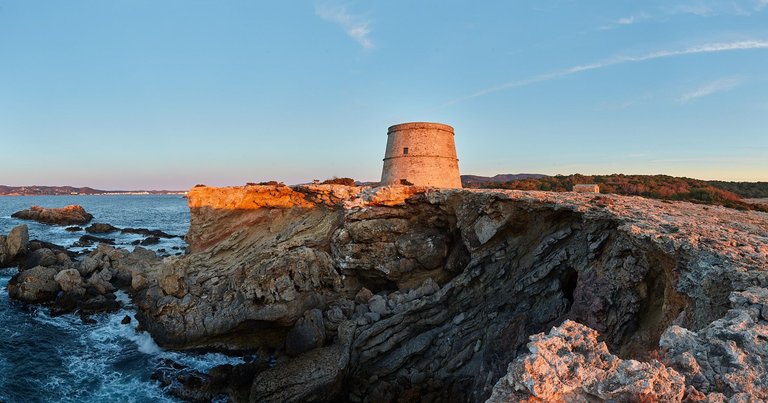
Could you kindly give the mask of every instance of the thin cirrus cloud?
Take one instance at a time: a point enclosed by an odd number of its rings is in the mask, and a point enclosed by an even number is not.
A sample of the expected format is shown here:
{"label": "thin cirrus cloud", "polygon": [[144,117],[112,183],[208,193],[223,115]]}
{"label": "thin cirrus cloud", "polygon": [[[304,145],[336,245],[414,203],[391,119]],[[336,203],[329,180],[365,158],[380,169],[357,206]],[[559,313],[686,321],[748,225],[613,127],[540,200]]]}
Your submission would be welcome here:
{"label": "thin cirrus cloud", "polygon": [[348,36],[354,40],[365,49],[372,49],[375,47],[373,42],[370,37],[371,30],[369,21],[361,16],[350,14],[346,8],[342,6],[318,5],[315,8],[316,15],[329,22],[336,24],[342,28]]}
{"label": "thin cirrus cloud", "polygon": [[622,64],[647,61],[665,58],[688,55],[723,52],[741,50],[768,49],[768,40],[748,40],[744,41],[721,43],[713,43],[676,50],[663,50],[636,56],[622,56],[595,63],[575,66],[564,70],[538,75],[525,79],[506,83],[481,90],[469,95],[449,101],[440,107],[444,107],[501,91],[547,81],[563,78],[578,73],[595,70]]}
{"label": "thin cirrus cloud", "polygon": [[731,77],[714,81],[706,84],[684,94],[677,100],[681,103],[688,103],[703,97],[705,97],[713,94],[730,90],[744,83],[744,79],[739,77]]}

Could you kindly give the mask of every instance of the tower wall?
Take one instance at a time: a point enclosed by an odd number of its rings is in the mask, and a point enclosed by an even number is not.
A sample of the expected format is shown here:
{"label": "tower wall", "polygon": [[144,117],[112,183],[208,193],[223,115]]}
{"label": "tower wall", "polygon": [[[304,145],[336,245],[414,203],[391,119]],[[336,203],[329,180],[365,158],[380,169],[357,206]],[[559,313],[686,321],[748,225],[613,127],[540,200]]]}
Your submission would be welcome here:
{"label": "tower wall", "polygon": [[435,123],[416,122],[396,125],[389,127],[387,144],[382,172],[381,185],[401,184],[401,180],[406,180],[415,185],[448,188],[462,188],[454,139],[454,131],[451,126]]}

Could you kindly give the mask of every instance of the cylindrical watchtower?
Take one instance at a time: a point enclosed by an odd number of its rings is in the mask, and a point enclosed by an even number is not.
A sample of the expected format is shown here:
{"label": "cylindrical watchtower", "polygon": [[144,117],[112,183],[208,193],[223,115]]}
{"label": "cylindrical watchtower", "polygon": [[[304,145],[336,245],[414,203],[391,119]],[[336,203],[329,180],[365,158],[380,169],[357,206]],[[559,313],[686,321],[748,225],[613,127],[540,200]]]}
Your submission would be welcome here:
{"label": "cylindrical watchtower", "polygon": [[395,125],[388,128],[388,137],[381,181],[381,186],[407,184],[447,188],[462,188],[454,140],[454,129],[448,125],[436,123],[415,122]]}

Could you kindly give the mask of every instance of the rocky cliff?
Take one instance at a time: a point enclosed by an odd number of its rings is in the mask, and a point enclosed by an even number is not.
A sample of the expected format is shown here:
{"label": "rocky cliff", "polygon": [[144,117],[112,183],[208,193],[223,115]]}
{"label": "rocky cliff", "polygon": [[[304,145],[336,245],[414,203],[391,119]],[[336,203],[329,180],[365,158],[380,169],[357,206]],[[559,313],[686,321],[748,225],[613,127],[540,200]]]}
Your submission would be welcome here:
{"label": "rocky cliff", "polygon": [[[254,352],[274,365],[260,369],[238,399],[256,401],[340,400],[345,401],[448,401],[589,399],[727,399],[744,393],[766,397],[768,294],[768,214],[630,197],[541,192],[445,190],[406,187],[365,188],[328,185],[297,186],[251,186],[236,188],[194,188],[188,193],[193,222],[187,237],[191,253],[181,258],[167,258],[136,295],[140,321],[161,345],[177,348],[211,348]],[[559,396],[546,388],[555,377],[568,385]],[[551,356],[563,359],[554,369],[533,363],[552,362]]]}

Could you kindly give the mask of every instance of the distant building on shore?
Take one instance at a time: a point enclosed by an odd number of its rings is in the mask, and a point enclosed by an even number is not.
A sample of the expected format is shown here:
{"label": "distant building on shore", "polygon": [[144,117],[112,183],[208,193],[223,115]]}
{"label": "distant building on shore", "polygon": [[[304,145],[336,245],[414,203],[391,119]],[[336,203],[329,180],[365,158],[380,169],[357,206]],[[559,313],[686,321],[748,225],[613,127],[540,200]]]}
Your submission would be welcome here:
{"label": "distant building on shore", "polygon": [[572,190],[573,192],[586,193],[600,193],[600,189],[598,185],[596,184],[577,184],[575,185],[574,185]]}
{"label": "distant building on shore", "polygon": [[381,181],[381,186],[392,185],[407,185],[428,186],[444,188],[462,188],[454,139],[454,128],[445,124],[421,122],[414,122],[391,126],[388,130],[388,136]]}

